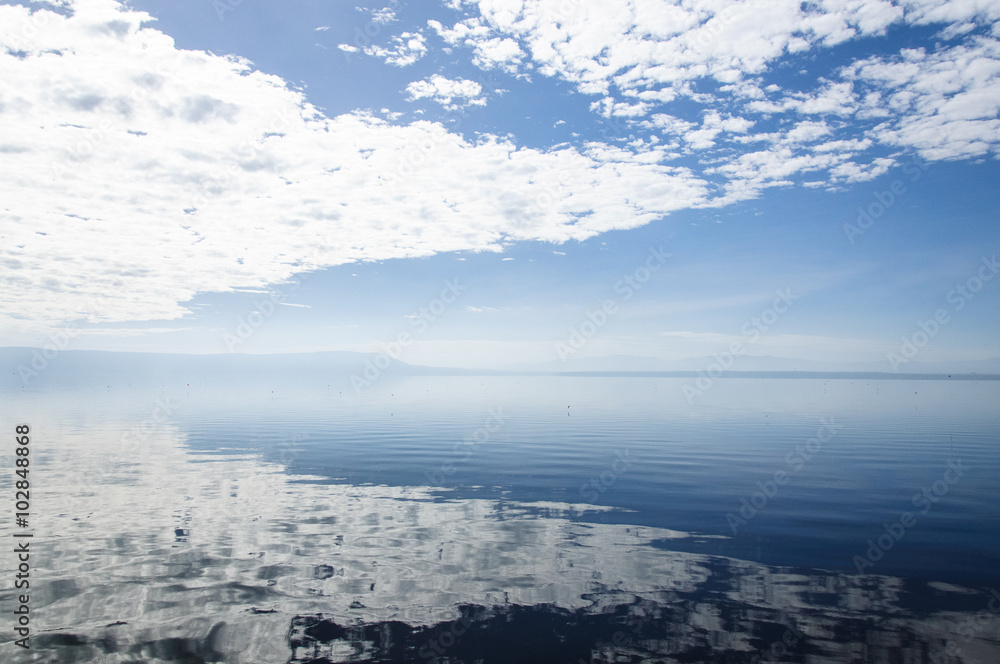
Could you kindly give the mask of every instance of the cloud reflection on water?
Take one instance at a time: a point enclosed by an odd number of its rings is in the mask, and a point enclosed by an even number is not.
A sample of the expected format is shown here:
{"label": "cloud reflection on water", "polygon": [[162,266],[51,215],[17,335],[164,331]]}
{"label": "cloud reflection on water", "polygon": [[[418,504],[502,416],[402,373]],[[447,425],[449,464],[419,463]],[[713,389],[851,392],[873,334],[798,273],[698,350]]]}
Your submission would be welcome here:
{"label": "cloud reflection on water", "polygon": [[168,423],[145,435],[143,456],[127,459],[120,435],[135,423],[105,419],[85,426],[50,424],[42,433],[47,442],[33,469],[37,566],[31,592],[39,632],[21,660],[33,662],[204,662],[427,661],[427,645],[459,624],[467,628],[444,653],[455,661],[578,661],[578,653],[695,661],[765,661],[788,634],[799,634],[784,661],[927,661],[950,640],[962,645],[955,662],[1000,661],[999,620],[985,621],[969,639],[957,630],[990,601],[988,594],[940,584],[772,567],[737,559],[671,551],[669,542],[699,536],[665,529],[577,521],[592,505],[483,499],[444,499],[430,488],[328,484],[326,478],[288,475],[284,466],[250,454],[205,454],[187,449],[185,433]]}

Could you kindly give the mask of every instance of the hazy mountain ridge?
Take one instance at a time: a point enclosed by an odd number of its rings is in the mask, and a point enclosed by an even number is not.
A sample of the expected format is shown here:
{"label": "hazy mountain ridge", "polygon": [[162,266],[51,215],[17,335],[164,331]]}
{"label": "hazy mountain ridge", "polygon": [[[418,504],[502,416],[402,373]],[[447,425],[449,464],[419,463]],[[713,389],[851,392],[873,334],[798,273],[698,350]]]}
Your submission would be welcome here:
{"label": "hazy mountain ridge", "polygon": [[[153,382],[242,382],[259,380],[266,377],[269,381],[337,384],[342,387],[364,381],[369,384],[390,376],[453,375],[504,375],[570,373],[593,374],[666,374],[697,375],[719,364],[716,357],[696,358],[674,361],[645,357],[623,355],[517,365],[505,370],[423,366],[390,359],[385,354],[338,351],[260,355],[244,354],[201,355],[75,350],[55,351],[28,347],[1,347],[0,364],[3,368],[1,386],[18,389],[29,385],[68,384],[123,384]],[[981,374],[984,378],[1000,376],[1000,358],[974,363],[965,362],[950,364],[911,362],[898,374],[878,363],[843,363],[813,362],[783,358],[754,356],[737,358],[722,376],[759,375],[773,374],[778,377],[864,374],[871,377],[939,376]]]}
{"label": "hazy mountain ridge", "polygon": [[[991,358],[978,362],[966,361],[948,363],[911,361],[900,367],[899,372],[893,372],[889,362],[839,362],[806,360],[768,356],[737,356],[726,372],[817,372],[927,374],[964,374],[969,373],[1000,374],[1000,358]],[[612,355],[599,357],[571,358],[564,362],[557,360],[545,363],[515,365],[510,369],[521,371],[568,372],[692,372],[705,371],[720,364],[720,359],[715,356],[669,360],[651,357],[628,355]]]}

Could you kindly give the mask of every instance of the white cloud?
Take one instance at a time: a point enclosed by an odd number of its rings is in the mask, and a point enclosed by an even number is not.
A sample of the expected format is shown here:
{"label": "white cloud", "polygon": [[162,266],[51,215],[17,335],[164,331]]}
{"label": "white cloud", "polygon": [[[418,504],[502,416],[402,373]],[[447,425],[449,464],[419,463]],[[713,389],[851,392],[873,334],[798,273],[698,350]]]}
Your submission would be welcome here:
{"label": "white cloud", "polygon": [[989,0],[903,0],[902,4],[905,8],[907,19],[914,24],[957,23],[971,22],[982,25],[992,24],[1000,20],[1000,5]]}
{"label": "white cloud", "polygon": [[853,152],[865,150],[872,146],[872,141],[869,139],[852,139],[848,140],[841,140],[829,141],[812,145],[811,149],[814,151],[823,152],[833,151],[842,152]]}
{"label": "white cloud", "polygon": [[433,21],[433,28],[450,43],[476,48],[498,39],[509,39],[524,45],[541,73],[561,77],[578,85],[581,92],[606,94],[613,84],[621,89],[659,89],[665,86],[677,86],[709,75],[724,83],[734,83],[745,75],[763,72],[768,64],[790,52],[805,50],[818,43],[831,44],[860,35],[876,35],[903,16],[902,10],[887,1],[835,0],[807,4],[794,0],[747,0],[736,2],[693,0],[679,4],[662,0],[604,0],[598,2],[551,0],[476,0],[479,16],[459,21],[451,29]]}
{"label": "white cloud", "polygon": [[807,115],[830,115],[849,116],[855,113],[857,106],[857,101],[851,84],[846,82],[832,83],[827,82],[818,90],[805,93],[797,92],[789,93],[778,101],[753,101],[747,104],[748,110],[763,113],[779,113],[789,111]]}
{"label": "white cloud", "polygon": [[516,41],[508,38],[494,38],[476,43],[473,64],[483,69],[501,69],[510,73],[516,72],[522,60],[524,55]]}
{"label": "white cloud", "polygon": [[632,117],[645,116],[651,108],[650,104],[643,102],[634,103],[620,102],[616,102],[612,97],[604,97],[603,99],[594,102],[590,105],[590,109],[598,112],[606,118],[617,117]]}
{"label": "white cloud", "polygon": [[846,159],[842,155],[831,153],[811,154],[798,152],[788,147],[775,147],[768,149],[743,154],[722,165],[707,169],[707,172],[721,174],[727,177],[727,197],[719,201],[720,204],[755,196],[762,188],[792,184],[794,175],[833,168]]}
{"label": "white cloud", "polygon": [[[780,140],[788,144],[804,144],[813,143],[821,138],[827,137],[832,131],[831,127],[824,121],[802,121],[780,136]],[[826,148],[819,151],[827,152],[836,149],[837,146],[846,144],[846,142],[829,142],[825,144]]]}
{"label": "white cloud", "polygon": [[[742,161],[770,164],[763,154],[786,154],[807,173],[833,169],[827,175],[833,182],[877,176],[898,148],[915,150],[928,160],[995,155],[1000,141],[998,69],[1000,65],[1000,2],[981,0],[823,0],[807,3],[791,0],[573,0],[469,0],[461,5],[472,13],[449,27],[432,20],[429,25],[450,45],[472,48],[474,64],[524,74],[532,70],[570,82],[582,94],[600,96],[589,105],[592,111],[619,124],[622,136],[632,127],[663,130],[663,136],[683,136],[689,149],[712,156],[712,150],[766,141],[785,149],[792,145],[804,152],[758,152]],[[932,53],[910,48],[894,58],[871,58],[825,73],[803,89],[784,88],[767,79],[788,54],[811,52],[822,58],[822,49],[851,40],[885,35],[890,27],[941,25],[940,39],[962,40]],[[769,116],[807,117],[818,125],[782,121],[778,128],[759,134],[731,130],[715,122],[728,114],[752,123]],[[680,98],[704,105],[701,127],[690,127],[691,118],[672,118],[663,106]],[[772,178],[737,167],[732,172],[748,175],[749,182],[731,183],[728,190],[753,195],[753,183],[787,181],[796,174],[782,166],[783,178]],[[825,124],[829,131],[807,135],[805,131]],[[506,53],[495,46],[506,43]],[[836,127],[827,120],[840,118]],[[715,87],[703,83],[714,78]]]}
{"label": "white cloud", "polygon": [[874,117],[887,118],[872,131],[873,138],[883,143],[914,148],[929,160],[975,157],[998,152],[1000,137],[1000,40],[977,36],[965,44],[930,53],[922,49],[910,49],[893,59],[871,58],[855,63],[847,69],[845,75],[859,84],[877,89],[865,97],[866,111]]}
{"label": "white cloud", "polygon": [[448,79],[439,75],[434,75],[429,78],[408,84],[406,90],[409,100],[430,99],[440,104],[448,110],[455,110],[471,106],[482,106],[486,103],[482,95],[482,86],[477,82],[465,79]]}
{"label": "white cloud", "polygon": [[49,13],[46,25],[33,39],[17,41],[18,56],[7,50],[19,37],[11,32],[30,17],[27,7],[0,6],[0,124],[0,176],[8,187],[0,215],[0,274],[7,287],[0,294],[0,326],[10,331],[82,320],[98,322],[174,319],[188,313],[185,303],[199,293],[266,288],[300,273],[332,265],[465,250],[498,251],[514,240],[562,242],[649,223],[675,210],[703,204],[710,196],[710,185],[687,169],[665,166],[628,150],[594,155],[566,145],[546,150],[517,147],[510,139],[484,136],[473,144],[436,123],[420,122],[400,126],[361,112],[327,118],[279,78],[255,72],[245,60],[177,49],[168,36],[142,25],[149,17],[106,0],[79,0],[70,18]]}
{"label": "white cloud", "polygon": [[867,164],[860,164],[850,161],[845,161],[830,169],[830,173],[834,178],[843,180],[848,183],[861,182],[868,181],[883,175],[895,164],[895,160],[890,158],[877,158]]}
{"label": "white cloud", "polygon": [[684,134],[684,139],[692,149],[703,149],[714,146],[716,137],[723,132],[736,133],[740,134],[744,133],[755,123],[742,117],[731,117],[723,119],[717,111],[710,111],[705,115],[700,129],[688,131]]}
{"label": "white cloud", "polygon": [[696,125],[694,123],[666,114],[661,113],[652,115],[646,126],[659,128],[666,134],[680,134],[687,131]]}
{"label": "white cloud", "polygon": [[446,28],[437,20],[429,20],[428,25],[447,43],[451,45],[461,44],[474,49],[473,64],[485,70],[500,69],[509,73],[516,73],[523,64],[525,55],[516,41],[506,37],[491,37],[489,28],[479,19],[469,19],[455,24],[452,28]]}
{"label": "white cloud", "polygon": [[383,25],[397,21],[395,11],[388,7],[377,10],[370,10],[371,18],[372,22],[376,24]]}
{"label": "white cloud", "polygon": [[[370,45],[363,48],[363,52],[367,55],[376,57],[391,65],[402,67],[411,65],[424,56],[427,52],[426,39],[421,33],[405,32],[391,38],[389,46]],[[340,45],[341,50],[345,50],[344,45]]]}
{"label": "white cloud", "polygon": [[[381,118],[359,112],[327,118],[279,78],[255,72],[246,60],[177,49],[170,38],[147,26],[149,17],[107,0],[75,0],[72,16],[0,5],[0,127],[0,175],[9,188],[0,215],[0,272],[9,286],[0,296],[0,311],[27,314],[0,314],[0,325],[21,326],[34,322],[154,320],[183,316],[186,302],[199,293],[265,287],[322,266],[463,250],[498,250],[517,239],[559,242],[642,225],[682,208],[723,205],[807,178],[811,187],[865,181],[886,173],[901,149],[915,150],[929,160],[995,155],[1000,141],[1000,41],[986,33],[999,3],[833,0],[805,4],[788,0],[690,0],[680,5],[658,0],[573,1],[480,0],[461,5],[479,12],[450,26],[427,22],[449,46],[469,48],[475,65],[523,75],[536,71],[568,81],[594,100],[593,110],[622,127],[645,129],[649,136],[622,135],[615,145],[597,142],[540,149],[521,148],[509,138],[483,135],[473,143],[431,121],[393,125],[401,116],[385,108]],[[957,26],[942,46],[858,60],[801,89],[768,81],[771,66],[789,53],[879,34],[895,23],[942,24]],[[411,99],[430,99],[451,109],[484,103],[479,83],[436,75],[406,86]],[[402,68],[429,52],[420,32],[403,32],[384,46],[365,46],[363,52]],[[665,111],[674,99],[702,109],[685,119]],[[694,155],[689,167],[670,166],[671,160]],[[698,83],[710,78],[718,84],[707,93]]]}

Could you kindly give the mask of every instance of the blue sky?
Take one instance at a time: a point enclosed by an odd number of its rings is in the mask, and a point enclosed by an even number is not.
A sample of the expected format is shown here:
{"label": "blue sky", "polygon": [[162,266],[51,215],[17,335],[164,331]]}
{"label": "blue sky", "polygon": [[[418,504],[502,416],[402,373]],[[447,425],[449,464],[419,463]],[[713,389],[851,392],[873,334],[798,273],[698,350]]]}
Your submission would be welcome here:
{"label": "blue sky", "polygon": [[[0,4],[0,164],[10,193],[0,211],[1,345],[44,345],[65,334],[74,348],[206,353],[376,350],[405,331],[413,336],[400,358],[418,364],[494,367],[575,358],[628,354],[673,360],[706,357],[744,341],[746,354],[895,369],[890,356],[916,340],[912,362],[966,363],[1000,356],[1000,281],[990,266],[1000,244],[997,148],[1000,143],[1000,3],[953,0],[766,2],[615,0],[391,2],[131,2],[68,0],[47,5]],[[750,341],[746,326],[762,316],[775,318]],[[790,294],[792,304],[772,313],[777,291]],[[458,284],[457,295],[435,305],[447,283]],[[947,321],[927,327],[941,309]]]}

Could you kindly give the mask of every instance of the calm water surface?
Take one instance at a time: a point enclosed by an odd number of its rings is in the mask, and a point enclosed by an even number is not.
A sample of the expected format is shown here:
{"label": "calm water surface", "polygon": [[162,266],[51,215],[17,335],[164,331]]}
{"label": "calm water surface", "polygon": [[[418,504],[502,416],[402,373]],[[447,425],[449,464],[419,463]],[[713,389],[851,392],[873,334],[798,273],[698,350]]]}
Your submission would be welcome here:
{"label": "calm water surface", "polygon": [[[398,378],[361,391],[284,376],[234,384],[215,381],[6,390],[6,428],[29,422],[33,431],[33,647],[13,662],[648,662],[999,662],[1000,649],[1000,382],[729,378],[690,405],[677,378],[463,377]],[[13,653],[10,624],[0,634],[2,652]],[[0,532],[10,542],[13,529],[5,520]],[[1,590],[3,606],[12,605],[12,591]],[[11,476],[5,473],[0,485],[9,494]]]}

